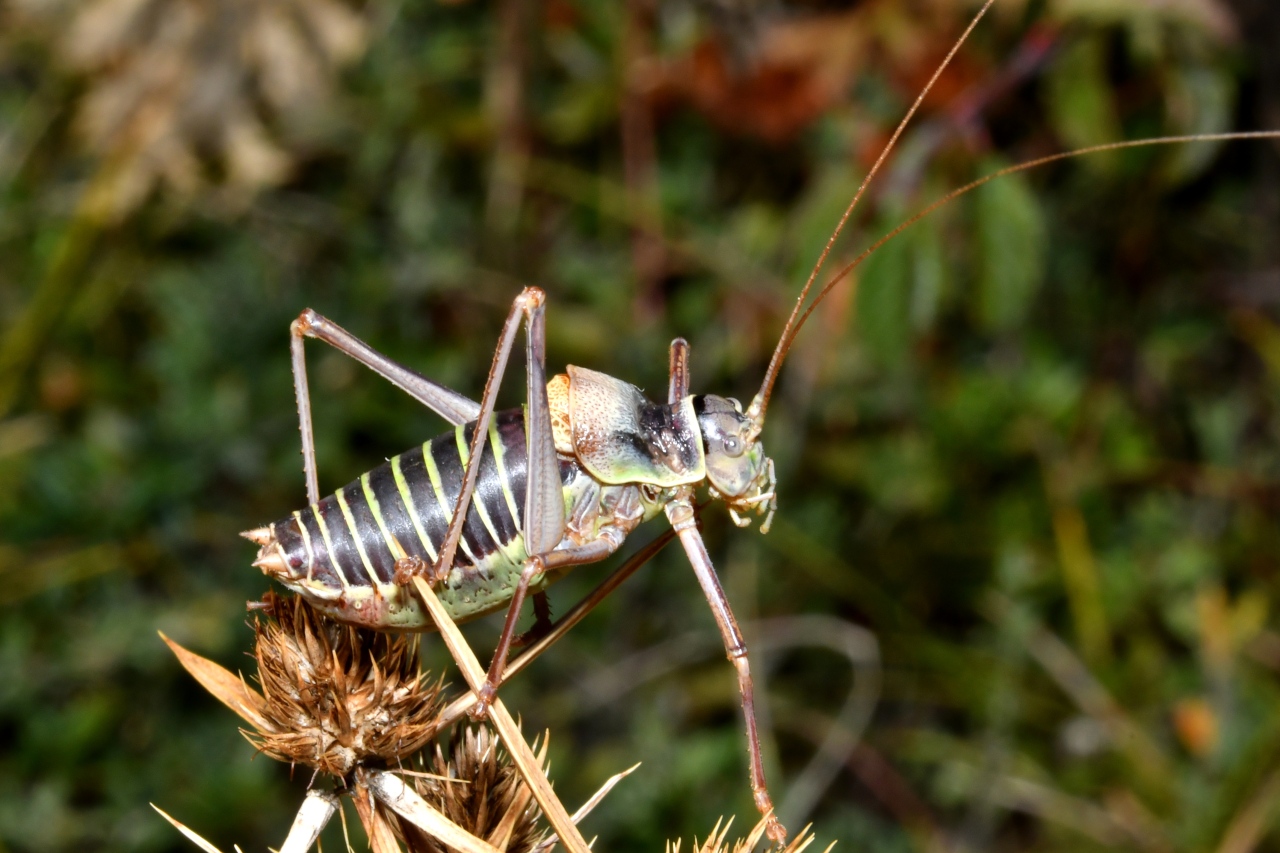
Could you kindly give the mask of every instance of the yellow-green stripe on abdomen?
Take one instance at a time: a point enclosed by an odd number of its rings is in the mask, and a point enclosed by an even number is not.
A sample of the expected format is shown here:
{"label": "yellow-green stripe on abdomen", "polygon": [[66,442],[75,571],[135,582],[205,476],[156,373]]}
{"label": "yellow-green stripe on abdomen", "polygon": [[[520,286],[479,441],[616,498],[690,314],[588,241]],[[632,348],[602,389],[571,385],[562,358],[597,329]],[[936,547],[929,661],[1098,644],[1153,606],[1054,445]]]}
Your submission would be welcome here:
{"label": "yellow-green stripe on abdomen", "polygon": [[[433,563],[443,541],[464,474],[463,451],[473,435],[474,424],[438,437],[381,465],[314,505],[276,523],[275,529],[297,588],[338,618],[400,630],[422,629],[423,614],[393,583],[396,558],[401,553]],[[522,519],[526,453],[523,418],[519,409],[497,413],[480,463],[475,494],[463,525],[462,538],[449,580],[436,591],[454,619],[466,619],[498,608],[509,600],[525,556]],[[351,606],[361,597],[374,602],[353,615]],[[577,474],[576,467],[565,463],[563,475],[570,479]],[[305,548],[304,530],[312,547]]]}

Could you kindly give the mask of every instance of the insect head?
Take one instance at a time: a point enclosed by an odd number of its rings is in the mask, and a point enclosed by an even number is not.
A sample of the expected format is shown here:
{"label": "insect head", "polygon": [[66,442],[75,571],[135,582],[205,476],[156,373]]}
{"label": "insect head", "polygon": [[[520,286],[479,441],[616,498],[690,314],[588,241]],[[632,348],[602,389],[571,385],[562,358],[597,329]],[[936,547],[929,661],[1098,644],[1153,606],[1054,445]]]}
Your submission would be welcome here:
{"label": "insect head", "polygon": [[725,500],[735,524],[740,527],[749,526],[750,520],[739,513],[767,514],[760,531],[767,532],[777,508],[775,490],[776,482],[773,461],[765,455],[762,443],[757,440],[758,430],[750,418],[743,414],[739,400],[713,395],[702,395],[694,398],[694,406],[705,450],[707,476],[713,497]]}

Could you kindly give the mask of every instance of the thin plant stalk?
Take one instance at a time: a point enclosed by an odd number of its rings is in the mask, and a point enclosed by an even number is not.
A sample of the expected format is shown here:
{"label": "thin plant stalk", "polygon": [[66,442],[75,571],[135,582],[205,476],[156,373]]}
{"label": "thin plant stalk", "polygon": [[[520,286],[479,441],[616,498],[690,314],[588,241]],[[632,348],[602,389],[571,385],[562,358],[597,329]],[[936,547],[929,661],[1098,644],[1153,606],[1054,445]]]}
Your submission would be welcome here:
{"label": "thin plant stalk", "polygon": [[[504,743],[546,817],[570,853],[589,853],[590,848],[577,829],[565,807],[551,788],[550,783],[512,716],[500,699],[496,699],[488,711],[488,716]],[[415,577],[414,584],[461,673],[473,692],[478,691],[485,680],[485,670],[430,586],[421,577]]]}

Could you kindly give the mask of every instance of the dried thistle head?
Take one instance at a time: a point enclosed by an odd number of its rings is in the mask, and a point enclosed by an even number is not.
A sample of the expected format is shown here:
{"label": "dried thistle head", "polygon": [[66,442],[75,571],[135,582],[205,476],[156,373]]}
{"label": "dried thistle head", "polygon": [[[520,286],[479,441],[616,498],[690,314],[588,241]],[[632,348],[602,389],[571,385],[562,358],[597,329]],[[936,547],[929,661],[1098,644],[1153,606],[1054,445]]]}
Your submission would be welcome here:
{"label": "dried thistle head", "polygon": [[[513,853],[547,853],[558,839],[540,827],[540,812],[529,779],[545,778],[547,743],[526,761],[515,760],[488,728],[473,728],[457,734],[447,756],[438,745],[430,773],[420,756],[414,771],[412,757],[438,735],[444,716],[440,682],[429,683],[418,673],[416,639],[354,628],[328,620],[297,598],[269,594],[254,627],[260,693],[235,674],[161,636],[187,671],[205,688],[253,727],[244,733],[259,750],[285,762],[306,764],[338,778],[342,791],[352,799],[375,853],[399,853],[401,841],[410,853],[509,851]],[[282,849],[309,849],[339,806],[335,792],[311,790]],[[636,766],[613,776],[569,819],[561,804],[566,821],[579,822]],[[206,850],[217,849],[166,815],[167,819]]]}
{"label": "dried thistle head", "polygon": [[419,751],[437,735],[442,707],[440,681],[431,681],[418,670],[416,638],[361,630],[327,620],[298,598],[268,595],[268,607],[255,623],[255,650],[261,695],[222,667],[167,641],[186,669],[216,697],[253,726],[244,734],[261,752],[291,764],[303,764],[344,780],[354,767],[395,764]]}
{"label": "dried thistle head", "polygon": [[210,185],[225,187],[232,201],[286,180],[293,164],[290,139],[299,140],[331,101],[337,69],[361,55],[367,39],[365,19],[340,0],[14,0],[17,21],[39,31],[44,22],[64,66],[88,81],[77,115],[77,129],[87,148],[103,162],[87,200],[91,211],[103,219],[117,219],[133,211],[159,186],[185,198]]}
{"label": "dried thistle head", "polygon": [[[764,817],[757,823],[746,837],[735,840],[731,845],[727,843],[727,836],[733,821],[732,817],[728,821],[718,820],[708,837],[700,843],[695,839],[690,847],[690,853],[749,853],[754,850],[764,835],[768,826],[768,817]],[[815,839],[807,826],[784,847],[774,849],[773,853],[802,853]],[[666,844],[666,853],[681,853],[681,839]],[[830,853],[834,845],[833,841],[822,853]]]}
{"label": "dried thistle head", "polygon": [[[413,777],[413,785],[422,798],[460,827],[510,853],[531,853],[547,836],[539,819],[542,813],[532,798],[532,793],[513,762],[489,728],[470,727],[455,732],[447,759],[438,742],[429,775]],[[447,853],[446,849],[431,837],[424,837],[423,843],[412,848],[430,853]],[[545,760],[545,742],[540,758]]]}
{"label": "dried thistle head", "polygon": [[370,632],[327,620],[296,597],[271,596],[271,616],[255,621],[255,655],[268,718],[273,722],[272,730],[245,733],[260,751],[285,762],[305,764],[342,778],[357,764],[393,762],[417,752],[435,737],[441,708],[441,682],[428,682],[418,670],[417,637]]}

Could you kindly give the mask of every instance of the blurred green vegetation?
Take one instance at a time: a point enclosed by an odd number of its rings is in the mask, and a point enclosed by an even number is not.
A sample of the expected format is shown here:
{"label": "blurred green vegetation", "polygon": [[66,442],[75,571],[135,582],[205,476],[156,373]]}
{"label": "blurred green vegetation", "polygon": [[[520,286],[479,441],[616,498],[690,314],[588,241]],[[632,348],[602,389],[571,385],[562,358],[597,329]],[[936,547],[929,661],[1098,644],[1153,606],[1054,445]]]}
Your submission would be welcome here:
{"label": "blurred green vegetation", "polygon": [[[796,291],[870,162],[976,5],[966,0],[877,0],[738,5],[667,0],[337,4],[336,0],[3,0],[0,20],[0,850],[190,850],[146,805],[152,801],[226,848],[279,844],[309,779],[252,754],[231,717],[181,672],[155,631],[237,668],[250,641],[242,604],[267,588],[238,534],[304,501],[287,348],[287,323],[310,305],[393,357],[467,394],[478,395],[504,311],[524,283],[548,290],[548,366],[577,363],[662,390],[670,338],[690,339],[696,389],[750,398]],[[706,513],[706,539],[751,642],[768,724],[772,787],[794,831],[807,820],[847,850],[1280,850],[1280,622],[1277,618],[1280,486],[1280,160],[1272,142],[1131,150],[1043,169],[986,186],[889,243],[813,317],[790,356],[763,439],[779,466],[781,516],[765,538]],[[1001,0],[940,82],[834,254],[838,263],[946,190],[1010,162],[1096,142],[1161,134],[1280,127],[1280,9],[1266,0]],[[505,691],[530,731],[551,729],[553,778],[572,807],[614,771],[644,761],[585,825],[602,850],[658,850],[663,839],[705,833],[720,813],[752,817],[733,676],[682,554],[669,550]],[[380,380],[315,345],[310,351],[322,489],[333,489],[441,426]],[[560,613],[605,571],[587,567],[552,590]],[[469,629],[482,647],[498,634],[497,618]]]}

